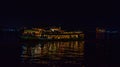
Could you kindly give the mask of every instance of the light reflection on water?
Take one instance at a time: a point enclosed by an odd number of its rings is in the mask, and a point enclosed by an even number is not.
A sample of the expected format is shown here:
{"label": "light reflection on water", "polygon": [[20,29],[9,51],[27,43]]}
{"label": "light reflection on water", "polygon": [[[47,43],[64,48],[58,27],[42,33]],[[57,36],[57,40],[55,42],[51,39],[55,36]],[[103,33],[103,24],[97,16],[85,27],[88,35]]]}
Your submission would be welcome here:
{"label": "light reflection on water", "polygon": [[71,41],[63,42],[55,41],[53,42],[40,42],[36,44],[32,44],[31,46],[31,43],[24,43],[22,46],[21,61],[24,63],[32,63],[45,64],[49,64],[47,65],[52,64],[58,64],[56,65],[65,64],[80,64],[78,65],[83,66],[84,56],[84,41]]}

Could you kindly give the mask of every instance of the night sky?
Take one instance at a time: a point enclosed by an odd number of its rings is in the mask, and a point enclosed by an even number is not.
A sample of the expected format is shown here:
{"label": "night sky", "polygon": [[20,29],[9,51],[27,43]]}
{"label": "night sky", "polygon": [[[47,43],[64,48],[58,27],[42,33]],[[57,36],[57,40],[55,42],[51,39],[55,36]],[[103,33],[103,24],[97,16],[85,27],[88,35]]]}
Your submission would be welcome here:
{"label": "night sky", "polygon": [[99,26],[100,27],[119,27],[120,17],[120,16],[112,15],[112,13],[116,13],[111,11],[114,8],[109,5],[105,6],[106,3],[102,4],[103,5],[97,3],[92,5],[89,5],[93,3],[86,3],[87,5],[79,3],[77,4],[73,3],[75,4],[68,3],[66,6],[66,3],[62,4],[54,3],[56,4],[48,3],[44,4],[38,3],[26,3],[28,2],[20,3],[10,3],[12,2],[8,3],[1,8],[0,23],[1,23],[0,26],[3,27],[15,27],[17,28],[26,26],[27,27],[31,27],[48,26],[60,26],[64,28],[79,29],[88,28],[86,29],[94,28]]}
{"label": "night sky", "polygon": [[59,15],[55,16],[56,15],[50,16],[34,16],[30,15],[32,16],[0,16],[0,18],[1,26],[10,27],[18,27],[25,26],[32,27],[47,26],[55,26],[70,27],[74,28],[89,27],[98,27],[96,26],[103,27],[101,26],[108,27],[118,27],[119,23],[118,24],[119,20],[119,17],[109,16],[57,16]]}

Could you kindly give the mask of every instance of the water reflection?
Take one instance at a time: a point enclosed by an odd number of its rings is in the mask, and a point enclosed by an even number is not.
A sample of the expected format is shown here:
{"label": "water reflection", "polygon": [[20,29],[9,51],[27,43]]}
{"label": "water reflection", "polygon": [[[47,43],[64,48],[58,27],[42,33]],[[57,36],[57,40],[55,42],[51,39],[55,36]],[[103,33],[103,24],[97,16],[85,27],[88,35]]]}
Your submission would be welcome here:
{"label": "water reflection", "polygon": [[27,63],[32,63],[47,64],[49,65],[52,64],[60,65],[65,64],[77,64],[81,66],[83,66],[84,56],[84,41],[73,41],[65,42],[61,42],[55,41],[57,42],[40,42],[37,44],[32,44],[31,46],[31,43],[24,43],[22,46],[22,51],[21,58],[22,62]]}

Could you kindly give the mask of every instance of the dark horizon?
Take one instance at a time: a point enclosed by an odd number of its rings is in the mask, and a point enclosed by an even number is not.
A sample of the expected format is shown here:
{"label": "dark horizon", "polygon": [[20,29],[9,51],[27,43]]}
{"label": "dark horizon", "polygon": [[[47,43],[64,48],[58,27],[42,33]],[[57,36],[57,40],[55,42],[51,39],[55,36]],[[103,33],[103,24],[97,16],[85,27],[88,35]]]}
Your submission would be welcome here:
{"label": "dark horizon", "polygon": [[15,28],[26,27],[42,27],[55,26],[59,27],[59,26],[66,29],[66,28],[71,29],[86,29],[84,28],[89,29],[95,29],[97,27],[103,27],[107,28],[105,27],[115,28],[119,28],[119,24],[118,23],[116,23],[120,21],[119,18],[120,17],[106,16],[0,16],[0,22],[1,22],[0,26],[3,27],[11,27]]}

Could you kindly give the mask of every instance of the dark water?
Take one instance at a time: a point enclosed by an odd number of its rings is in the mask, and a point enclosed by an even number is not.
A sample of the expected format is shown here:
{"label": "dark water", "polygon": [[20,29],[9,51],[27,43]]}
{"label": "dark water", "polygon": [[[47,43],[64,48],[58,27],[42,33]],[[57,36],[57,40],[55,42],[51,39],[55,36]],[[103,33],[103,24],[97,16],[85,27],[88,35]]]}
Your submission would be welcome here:
{"label": "dark water", "polygon": [[119,56],[120,58],[119,51],[119,40],[98,40],[94,39],[81,41],[72,41],[60,42],[56,41],[50,42],[20,42],[17,34],[13,33],[3,33],[5,34],[1,34],[0,55],[0,57],[1,65],[6,66],[23,67],[34,67],[36,66],[41,67],[39,66],[46,67],[68,67],[66,66],[73,67],[114,67],[119,65]]}

